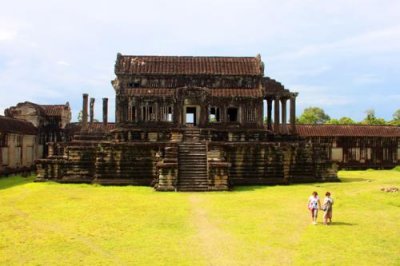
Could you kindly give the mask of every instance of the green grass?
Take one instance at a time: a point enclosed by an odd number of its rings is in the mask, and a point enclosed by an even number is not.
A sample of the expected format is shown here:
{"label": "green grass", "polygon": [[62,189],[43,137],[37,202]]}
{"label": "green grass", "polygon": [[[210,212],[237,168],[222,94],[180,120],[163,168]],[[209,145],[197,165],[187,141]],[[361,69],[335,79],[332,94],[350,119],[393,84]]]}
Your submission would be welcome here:
{"label": "green grass", "polygon": [[[107,187],[92,185],[75,185],[51,183],[33,183],[33,178],[12,177],[0,179],[0,265],[301,265],[400,265],[400,193],[388,193],[380,191],[381,187],[400,186],[400,171],[343,171],[339,173],[343,182],[303,185],[238,187],[232,192],[188,193],[161,193],[147,187]],[[312,225],[306,205],[307,197],[315,190],[321,194],[331,191],[335,201],[332,226]]]}

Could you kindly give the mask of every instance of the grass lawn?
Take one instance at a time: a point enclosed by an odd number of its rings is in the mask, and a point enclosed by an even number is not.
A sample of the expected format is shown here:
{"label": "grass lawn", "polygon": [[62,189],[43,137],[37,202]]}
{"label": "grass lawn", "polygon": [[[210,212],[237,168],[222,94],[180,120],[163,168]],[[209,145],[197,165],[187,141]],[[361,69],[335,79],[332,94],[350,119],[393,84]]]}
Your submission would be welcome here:
{"label": "grass lawn", "polygon": [[[148,187],[106,187],[94,185],[79,185],[50,183],[33,183],[33,178],[12,177],[0,179],[0,265],[243,265],[400,265],[400,193],[390,193],[379,191],[383,187],[400,187],[400,171],[372,171],[342,171],[338,174],[343,182],[337,183],[311,184],[283,186],[270,186],[238,187],[232,192],[189,193],[157,192]],[[307,199],[314,189],[321,195],[330,190],[335,201],[333,212],[333,226],[312,225],[307,208]],[[318,221],[323,222],[321,213]]]}

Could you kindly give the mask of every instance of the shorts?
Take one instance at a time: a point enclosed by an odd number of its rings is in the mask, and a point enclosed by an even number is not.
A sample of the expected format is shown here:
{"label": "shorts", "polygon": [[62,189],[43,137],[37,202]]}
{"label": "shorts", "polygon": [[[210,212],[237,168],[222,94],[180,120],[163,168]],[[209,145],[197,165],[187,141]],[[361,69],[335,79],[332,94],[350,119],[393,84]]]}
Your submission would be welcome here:
{"label": "shorts", "polygon": [[311,213],[312,217],[317,217],[318,213],[318,208],[310,208]]}

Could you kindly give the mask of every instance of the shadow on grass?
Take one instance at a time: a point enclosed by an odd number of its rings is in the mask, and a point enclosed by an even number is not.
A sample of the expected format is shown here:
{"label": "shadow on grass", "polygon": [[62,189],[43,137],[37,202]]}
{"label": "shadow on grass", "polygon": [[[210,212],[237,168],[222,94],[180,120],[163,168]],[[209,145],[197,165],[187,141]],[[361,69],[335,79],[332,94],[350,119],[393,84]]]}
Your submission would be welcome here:
{"label": "shadow on grass", "polygon": [[35,176],[23,177],[19,175],[15,175],[17,176],[1,176],[0,179],[0,190],[5,189],[12,187],[29,183],[33,182]]}
{"label": "shadow on grass", "polygon": [[248,186],[244,185],[241,185],[237,186],[232,186],[234,187],[230,190],[234,192],[250,191],[254,191],[267,188],[268,187],[273,187],[278,185],[250,185]]}
{"label": "shadow on grass", "polygon": [[370,181],[369,179],[363,178],[354,178],[346,177],[342,177],[340,178],[341,182],[346,183],[359,182],[366,181]]}
{"label": "shadow on grass", "polygon": [[333,222],[329,225],[334,226],[353,226],[358,224],[343,222],[334,222],[336,221]]}

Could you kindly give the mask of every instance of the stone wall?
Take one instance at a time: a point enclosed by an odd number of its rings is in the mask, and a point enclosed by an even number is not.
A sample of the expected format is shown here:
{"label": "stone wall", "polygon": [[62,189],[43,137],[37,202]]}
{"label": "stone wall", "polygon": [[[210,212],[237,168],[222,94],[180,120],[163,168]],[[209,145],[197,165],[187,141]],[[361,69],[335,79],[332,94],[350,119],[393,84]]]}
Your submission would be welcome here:
{"label": "stone wall", "polygon": [[307,137],[306,139],[314,145],[325,145],[326,148],[324,156],[336,163],[340,169],[366,169],[370,168],[379,169],[390,169],[400,164],[400,137],[394,137],[376,136],[372,137],[366,136],[342,136],[340,137]]}
{"label": "stone wall", "polygon": [[4,133],[3,137],[6,141],[0,145],[0,175],[28,171],[32,170],[34,168],[36,159],[40,158],[41,146],[40,148],[37,140],[37,136],[33,135],[28,135],[13,133]]}
{"label": "stone wall", "polygon": [[325,155],[325,147],[308,145],[304,142],[279,141],[281,142],[268,142],[260,143],[242,142],[220,143],[210,143],[210,149],[215,152],[219,153],[222,159],[230,163],[229,178],[231,185],[249,185],[280,184],[329,181],[337,181],[335,166]]}
{"label": "stone wall", "polygon": [[[120,185],[154,185],[158,191],[175,191],[179,182],[179,171],[178,148],[186,141],[187,130],[167,129],[150,129],[120,128],[110,133],[81,133],[75,136],[74,140],[63,148],[64,155],[54,153],[53,160],[39,160],[38,175],[38,180],[55,180],[61,182],[81,182]],[[270,134],[266,131],[247,130],[219,131],[215,129],[189,129],[195,132],[195,143],[202,143],[206,146],[208,185],[208,190],[226,190],[235,185],[250,185],[283,184],[307,182],[337,181],[336,168],[326,155],[328,146],[323,144],[317,144],[313,145],[293,136],[279,137]]]}

